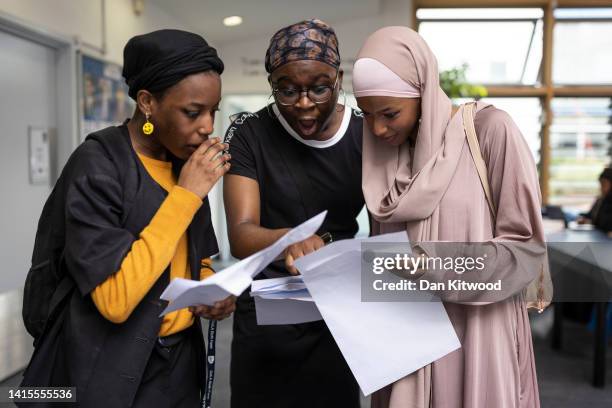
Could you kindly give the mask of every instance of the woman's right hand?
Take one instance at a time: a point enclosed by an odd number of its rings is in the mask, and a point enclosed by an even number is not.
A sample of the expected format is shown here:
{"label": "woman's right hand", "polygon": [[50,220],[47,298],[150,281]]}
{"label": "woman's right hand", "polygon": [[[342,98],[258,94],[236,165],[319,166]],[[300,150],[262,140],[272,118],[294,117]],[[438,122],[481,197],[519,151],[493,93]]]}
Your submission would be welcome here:
{"label": "woman's right hand", "polygon": [[285,261],[285,266],[291,275],[299,275],[300,273],[294,265],[294,261],[299,258],[315,251],[323,247],[325,244],[321,237],[317,235],[312,235],[312,236],[304,240],[290,246],[284,251]]}
{"label": "woman's right hand", "polygon": [[236,297],[232,295],[231,295],[223,300],[218,301],[212,306],[201,305],[189,307],[189,311],[196,316],[210,320],[222,320],[230,316],[235,310]]}
{"label": "woman's right hand", "polygon": [[194,193],[203,199],[210,191],[214,185],[230,168],[230,155],[226,153],[218,154],[228,149],[228,145],[221,142],[219,138],[215,137],[207,140],[198,147],[183,166],[177,184],[178,185]]}

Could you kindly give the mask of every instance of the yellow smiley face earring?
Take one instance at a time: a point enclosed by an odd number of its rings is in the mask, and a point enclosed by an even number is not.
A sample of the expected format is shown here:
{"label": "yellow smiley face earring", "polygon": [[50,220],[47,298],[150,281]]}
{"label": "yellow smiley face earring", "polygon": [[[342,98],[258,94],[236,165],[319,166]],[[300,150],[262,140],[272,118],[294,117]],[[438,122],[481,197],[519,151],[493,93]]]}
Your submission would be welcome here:
{"label": "yellow smiley face earring", "polygon": [[150,115],[151,114],[147,113],[145,114],[146,118],[146,122],[143,126],[142,129],[144,134],[146,135],[150,135],[153,133],[154,129],[154,125],[149,121]]}

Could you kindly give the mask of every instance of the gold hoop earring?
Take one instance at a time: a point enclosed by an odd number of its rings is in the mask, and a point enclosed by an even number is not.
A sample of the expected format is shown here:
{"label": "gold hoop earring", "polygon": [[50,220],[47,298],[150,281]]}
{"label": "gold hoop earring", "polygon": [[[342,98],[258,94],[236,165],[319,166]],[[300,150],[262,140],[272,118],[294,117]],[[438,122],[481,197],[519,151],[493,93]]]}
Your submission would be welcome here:
{"label": "gold hoop earring", "polygon": [[148,136],[151,135],[154,131],[154,125],[149,121],[150,115],[150,113],[145,113],[146,121],[142,128],[143,133]]}

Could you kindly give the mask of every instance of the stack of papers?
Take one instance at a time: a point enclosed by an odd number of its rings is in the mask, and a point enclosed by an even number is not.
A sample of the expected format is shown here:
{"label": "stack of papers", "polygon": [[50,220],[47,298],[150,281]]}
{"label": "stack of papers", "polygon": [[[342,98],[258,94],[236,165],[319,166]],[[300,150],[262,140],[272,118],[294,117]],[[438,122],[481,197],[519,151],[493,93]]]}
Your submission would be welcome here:
{"label": "stack of papers", "polygon": [[421,298],[408,299],[404,302],[391,301],[385,302],[362,302],[361,297],[361,242],[408,243],[406,232],[378,236],[364,240],[339,241],[299,259],[295,263],[310,293],[344,357],[364,394],[368,395],[396,381],[459,348],[460,343],[442,303],[426,301]]}
{"label": "stack of papers", "polygon": [[253,278],[283,252],[286,247],[303,240],[315,234],[322,224],[327,212],[325,211],[291,230],[270,246],[216,273],[212,276],[202,281],[197,281],[179,278],[174,279],[162,293],[161,298],[170,302],[166,309],[162,312],[162,316],[174,311],[191,306],[200,305],[212,305],[216,302],[224,299],[231,295],[238,296],[252,284]]}
{"label": "stack of papers", "polygon": [[285,277],[269,279],[257,280],[252,283],[252,288],[250,293],[253,297],[257,296],[266,299],[287,299],[313,301],[312,299],[301,277],[302,276],[291,276],[289,277]]}
{"label": "stack of papers", "polygon": [[322,318],[300,275],[288,277],[258,280],[253,281],[250,294],[255,300],[257,323],[261,325],[296,324],[322,320]]}

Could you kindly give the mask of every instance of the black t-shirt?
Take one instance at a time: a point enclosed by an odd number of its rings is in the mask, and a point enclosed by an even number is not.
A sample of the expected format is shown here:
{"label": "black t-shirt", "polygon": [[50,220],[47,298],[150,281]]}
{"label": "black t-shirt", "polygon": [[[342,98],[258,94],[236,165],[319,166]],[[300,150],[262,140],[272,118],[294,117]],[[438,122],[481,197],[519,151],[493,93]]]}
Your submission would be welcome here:
{"label": "black t-shirt", "polygon": [[272,105],[255,113],[241,113],[226,132],[225,142],[229,144],[229,151],[232,157],[229,173],[252,178],[258,182],[260,193],[260,226],[272,229],[294,227],[326,209],[328,213],[320,232],[331,232],[334,240],[354,237],[359,228],[356,218],[364,205],[364,201],[361,187],[362,135],[363,118],[360,112],[346,108],[342,123],[336,135],[326,141],[307,141],[300,138]]}

